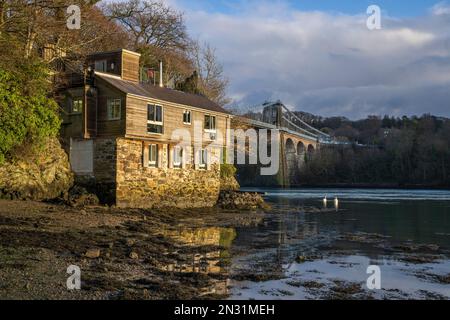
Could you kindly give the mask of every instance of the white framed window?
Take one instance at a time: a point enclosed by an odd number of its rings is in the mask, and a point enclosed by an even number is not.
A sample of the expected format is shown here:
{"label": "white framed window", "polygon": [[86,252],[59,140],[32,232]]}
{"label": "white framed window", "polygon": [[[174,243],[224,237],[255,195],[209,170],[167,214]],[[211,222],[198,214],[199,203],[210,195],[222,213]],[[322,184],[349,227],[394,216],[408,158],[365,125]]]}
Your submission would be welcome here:
{"label": "white framed window", "polygon": [[159,149],[157,144],[150,144],[148,147],[148,167],[155,168],[159,167],[158,166],[158,157]]}
{"label": "white framed window", "polygon": [[164,127],[163,120],[163,107],[159,105],[148,104],[147,123],[147,129],[148,133],[163,134],[164,130],[163,125]]}
{"label": "white framed window", "polygon": [[184,110],[183,115],[183,123],[185,124],[189,124],[189,126],[192,122],[191,121],[191,111],[189,110]]}
{"label": "white framed window", "polygon": [[205,149],[200,149],[199,151],[198,158],[199,164],[198,162],[198,167],[201,169],[206,169],[207,167],[207,150]]}
{"label": "white framed window", "polygon": [[77,97],[72,100],[71,113],[77,114],[78,113],[82,113],[83,107],[83,99]]}
{"label": "white framed window", "polygon": [[214,116],[209,115],[205,115],[205,121],[204,125],[205,129],[206,132],[215,133],[216,131],[216,117]]}
{"label": "white framed window", "polygon": [[101,72],[107,72],[107,61],[105,60],[97,60],[99,61],[95,61],[95,70]]}
{"label": "white framed window", "polygon": [[183,148],[180,146],[175,146],[173,150],[173,167],[176,168],[182,168],[183,162]]}
{"label": "white framed window", "polygon": [[217,139],[216,122],[216,117],[214,116],[209,115],[205,115],[205,121],[204,125],[205,129],[205,132],[209,134],[209,139],[211,140],[215,140]]}
{"label": "white framed window", "polygon": [[121,99],[108,99],[107,102],[107,119],[110,120],[120,120],[121,118]]}

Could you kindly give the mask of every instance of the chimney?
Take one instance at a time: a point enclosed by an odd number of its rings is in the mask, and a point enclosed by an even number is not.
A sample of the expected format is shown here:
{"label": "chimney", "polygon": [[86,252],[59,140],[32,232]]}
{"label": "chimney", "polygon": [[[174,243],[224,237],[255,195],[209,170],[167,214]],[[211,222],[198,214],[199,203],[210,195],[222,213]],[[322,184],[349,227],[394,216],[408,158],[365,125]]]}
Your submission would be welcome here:
{"label": "chimney", "polygon": [[160,78],[159,85],[162,89],[164,87],[163,80],[163,63],[161,59],[160,61]]}

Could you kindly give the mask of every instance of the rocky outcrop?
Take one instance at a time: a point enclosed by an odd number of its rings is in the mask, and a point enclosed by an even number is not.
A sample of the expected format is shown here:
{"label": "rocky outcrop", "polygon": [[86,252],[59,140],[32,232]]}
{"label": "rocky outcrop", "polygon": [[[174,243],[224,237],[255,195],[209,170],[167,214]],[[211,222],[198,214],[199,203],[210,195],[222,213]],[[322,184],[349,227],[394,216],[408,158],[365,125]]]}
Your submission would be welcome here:
{"label": "rocky outcrop", "polygon": [[240,186],[238,182],[234,176],[229,176],[231,177],[221,177],[220,180],[220,187],[221,191],[238,191],[240,188]]}
{"label": "rocky outcrop", "polygon": [[261,194],[257,193],[248,192],[226,191],[221,191],[217,205],[222,209],[243,210],[269,209],[270,206],[265,202]]}
{"label": "rocky outcrop", "polygon": [[8,162],[0,165],[0,198],[24,200],[35,200],[37,201],[54,199],[63,196],[67,196],[67,193],[73,184],[73,176],[67,156],[57,139],[50,139],[47,143],[44,149],[37,154],[29,155],[13,162]]}

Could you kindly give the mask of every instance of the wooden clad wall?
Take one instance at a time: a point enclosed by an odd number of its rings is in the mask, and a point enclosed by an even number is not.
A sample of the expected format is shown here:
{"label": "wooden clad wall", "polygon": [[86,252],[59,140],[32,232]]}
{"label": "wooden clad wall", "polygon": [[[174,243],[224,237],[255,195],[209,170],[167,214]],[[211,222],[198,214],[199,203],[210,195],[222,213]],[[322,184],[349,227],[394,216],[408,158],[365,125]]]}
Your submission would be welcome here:
{"label": "wooden clad wall", "polygon": [[[127,96],[126,128],[126,135],[138,138],[150,139],[156,141],[170,142],[173,132],[178,129],[186,129],[191,135],[192,139],[194,139],[194,130],[195,122],[199,122],[203,132],[204,126],[204,118],[206,114],[210,114],[216,116],[216,125],[217,131],[221,131],[224,136],[223,139],[225,139],[227,118],[224,114],[209,113],[206,109],[205,111],[197,109],[193,110],[188,107],[185,109],[166,102],[148,101],[141,99]],[[151,134],[147,132],[147,104],[157,104],[163,106],[164,134]],[[183,123],[183,114],[184,110],[191,110],[192,125],[187,125]],[[204,143],[208,142],[206,139]]]}
{"label": "wooden clad wall", "polygon": [[[126,105],[126,95],[117,90],[113,88],[109,85],[101,81],[97,81],[98,93],[97,121],[97,136],[102,137],[117,136],[121,136],[125,134]],[[107,109],[107,100],[111,98],[116,99],[121,99],[121,120],[108,120]]]}
{"label": "wooden clad wall", "polygon": [[139,80],[140,56],[134,53],[123,51],[122,54],[122,79],[128,81],[139,82]]}
{"label": "wooden clad wall", "polygon": [[59,102],[60,106],[62,107],[61,111],[61,115],[63,122],[61,129],[61,134],[62,138],[68,140],[72,137],[81,138],[83,137],[83,113],[72,114],[71,111],[72,100],[76,98],[83,98],[84,93],[83,88],[72,88],[65,91],[63,96]]}
{"label": "wooden clad wall", "polygon": [[87,95],[87,100],[86,98],[87,106],[85,107],[86,119],[86,133],[88,137],[95,137],[97,134],[97,111],[98,107],[97,102],[98,102],[97,98],[98,92],[96,88],[91,87],[87,86],[89,87],[86,89]]}

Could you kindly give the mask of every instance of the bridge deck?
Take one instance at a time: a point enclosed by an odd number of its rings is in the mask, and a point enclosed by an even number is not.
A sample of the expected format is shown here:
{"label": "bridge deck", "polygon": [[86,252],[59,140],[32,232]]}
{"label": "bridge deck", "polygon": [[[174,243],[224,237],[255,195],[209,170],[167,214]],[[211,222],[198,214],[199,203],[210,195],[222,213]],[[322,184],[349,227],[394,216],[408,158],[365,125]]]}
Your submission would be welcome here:
{"label": "bridge deck", "polygon": [[[256,120],[249,118],[243,118],[246,122],[255,127],[268,129],[279,130],[299,138],[320,143],[329,144],[334,142],[332,137],[307,123],[298,116],[288,109],[285,105],[279,101],[274,103],[270,102],[263,104],[264,109],[262,117],[265,121]],[[272,123],[278,123],[276,125]]]}
{"label": "bridge deck", "polygon": [[246,119],[246,122],[250,123],[253,126],[258,128],[276,130],[284,131],[285,132],[304,139],[309,140],[316,142],[317,142],[317,137],[315,136],[310,136],[290,129],[285,127],[278,127],[278,126],[267,123],[261,121],[249,119]]}

